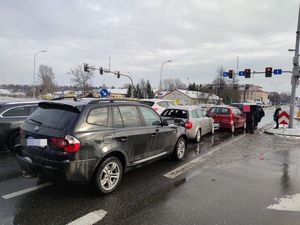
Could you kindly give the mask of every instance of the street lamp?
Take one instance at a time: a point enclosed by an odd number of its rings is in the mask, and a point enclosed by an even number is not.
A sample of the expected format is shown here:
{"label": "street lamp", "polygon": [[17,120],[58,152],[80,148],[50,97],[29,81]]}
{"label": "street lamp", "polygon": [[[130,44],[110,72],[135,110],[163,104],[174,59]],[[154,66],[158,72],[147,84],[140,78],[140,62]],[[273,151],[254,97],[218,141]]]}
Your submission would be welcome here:
{"label": "street lamp", "polygon": [[35,98],[35,71],[36,57],[39,53],[44,53],[48,51],[44,50],[40,50],[42,51],[35,52],[34,57],[34,66],[33,81],[33,98]]}
{"label": "street lamp", "polygon": [[159,89],[161,92],[162,88],[162,72],[163,66],[164,64],[172,62],[171,60],[166,60],[168,61],[163,62],[161,66],[160,77],[160,87]]}

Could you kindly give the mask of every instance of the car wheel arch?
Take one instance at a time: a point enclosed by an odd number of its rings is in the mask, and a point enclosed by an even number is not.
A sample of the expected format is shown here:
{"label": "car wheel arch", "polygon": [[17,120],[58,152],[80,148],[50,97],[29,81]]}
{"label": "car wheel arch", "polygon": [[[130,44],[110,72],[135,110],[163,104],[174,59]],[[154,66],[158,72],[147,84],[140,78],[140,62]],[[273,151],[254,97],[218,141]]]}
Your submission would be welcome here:
{"label": "car wheel arch", "polygon": [[94,177],[96,172],[98,168],[101,164],[103,162],[108,158],[110,157],[114,157],[118,158],[121,162],[123,167],[123,172],[127,171],[126,170],[126,167],[129,163],[128,159],[124,152],[121,151],[123,150],[115,149],[110,151],[101,158],[97,163],[95,167],[93,172],[93,176],[91,177]]}

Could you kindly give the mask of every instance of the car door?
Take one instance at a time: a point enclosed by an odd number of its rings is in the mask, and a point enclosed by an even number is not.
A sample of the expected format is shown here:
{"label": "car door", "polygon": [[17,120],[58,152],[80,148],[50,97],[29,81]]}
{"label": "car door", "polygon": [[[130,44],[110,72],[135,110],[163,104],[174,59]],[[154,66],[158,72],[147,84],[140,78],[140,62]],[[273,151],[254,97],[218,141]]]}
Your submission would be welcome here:
{"label": "car door", "polygon": [[211,131],[212,127],[211,121],[210,118],[206,117],[201,109],[196,109],[196,111],[198,118],[201,122],[203,131],[203,134],[209,133]]}
{"label": "car door", "polygon": [[148,156],[152,156],[166,151],[170,149],[171,148],[172,140],[171,136],[173,131],[170,127],[160,125],[162,124],[160,116],[151,109],[146,107],[140,106],[139,109],[142,116],[145,128],[149,131],[150,135],[150,148],[148,154]]}
{"label": "car door", "polygon": [[113,110],[113,125],[115,134],[115,138],[118,146],[120,148],[127,153],[130,162],[134,162],[142,159],[146,157],[149,151],[150,147],[150,136],[151,134],[147,127],[143,126],[141,119],[136,106],[129,106],[123,105],[125,106],[114,106],[112,110]]}

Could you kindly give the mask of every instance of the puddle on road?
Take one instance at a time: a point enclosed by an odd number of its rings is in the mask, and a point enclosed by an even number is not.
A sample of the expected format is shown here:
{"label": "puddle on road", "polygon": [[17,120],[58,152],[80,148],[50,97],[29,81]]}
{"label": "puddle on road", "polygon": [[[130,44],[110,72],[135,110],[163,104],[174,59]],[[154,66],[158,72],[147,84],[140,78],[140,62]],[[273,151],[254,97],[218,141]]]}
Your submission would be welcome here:
{"label": "puddle on road", "polygon": [[200,154],[208,152],[213,148],[223,143],[231,138],[239,136],[245,133],[243,131],[239,131],[234,134],[232,134],[229,132],[220,131],[218,132],[217,132],[213,135],[207,135],[203,136],[200,142],[198,143],[189,142],[188,145],[188,151],[186,156],[188,157],[192,157],[200,155]]}

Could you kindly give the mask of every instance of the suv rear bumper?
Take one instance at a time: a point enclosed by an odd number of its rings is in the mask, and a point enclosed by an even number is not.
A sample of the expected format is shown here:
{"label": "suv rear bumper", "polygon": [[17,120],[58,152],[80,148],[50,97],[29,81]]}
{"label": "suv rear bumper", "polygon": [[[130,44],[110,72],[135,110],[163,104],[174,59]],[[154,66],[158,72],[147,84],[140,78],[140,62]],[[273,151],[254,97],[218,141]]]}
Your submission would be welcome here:
{"label": "suv rear bumper", "polygon": [[42,163],[35,161],[29,157],[26,157],[20,154],[16,154],[17,160],[21,167],[26,172],[30,174],[37,175],[44,177],[54,182],[68,182],[66,183],[73,182],[84,183],[89,181],[92,177],[94,170],[97,165],[98,159],[94,159],[73,161],[54,161],[46,160]]}

